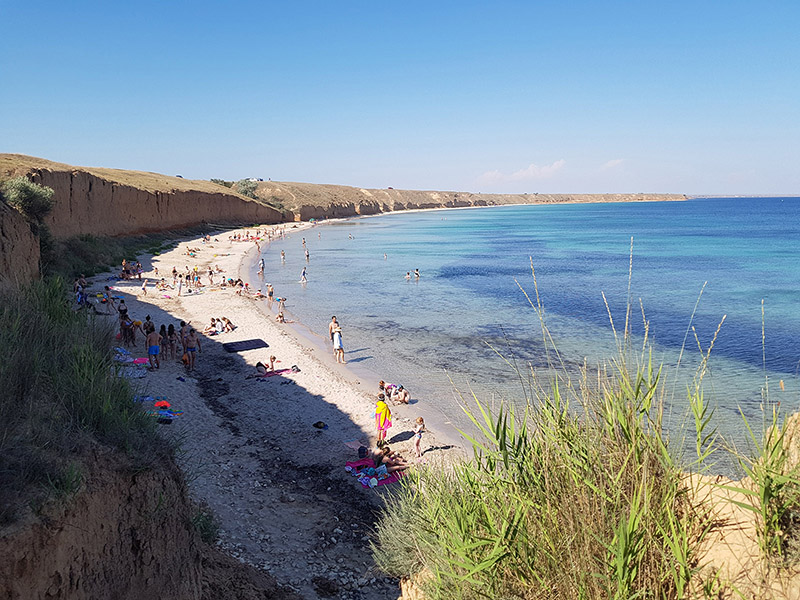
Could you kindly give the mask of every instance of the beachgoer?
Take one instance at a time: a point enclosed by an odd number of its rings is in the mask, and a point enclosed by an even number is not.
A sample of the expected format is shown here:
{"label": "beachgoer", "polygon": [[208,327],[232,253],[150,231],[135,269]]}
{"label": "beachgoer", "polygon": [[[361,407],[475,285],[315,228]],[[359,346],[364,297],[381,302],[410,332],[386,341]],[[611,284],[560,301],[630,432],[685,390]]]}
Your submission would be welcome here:
{"label": "beachgoer", "polygon": [[388,405],[386,404],[384,394],[380,394],[379,393],[375,411],[375,421],[379,446],[385,443],[387,430],[392,426],[391,416],[391,412]]}
{"label": "beachgoer", "polygon": [[179,337],[183,352],[186,352],[186,340],[190,328],[188,323],[184,321],[180,321]]}
{"label": "beachgoer", "polygon": [[281,250],[281,261],[284,262],[285,262],[285,251],[283,250]]}
{"label": "beachgoer", "polygon": [[267,283],[267,296],[268,302],[271,309],[271,304],[274,298],[274,288],[271,283]]}
{"label": "beachgoer", "polygon": [[223,317],[222,320],[224,323],[224,330],[227,331],[232,332],[235,328],[235,327],[232,323],[227,317]]}
{"label": "beachgoer", "polygon": [[216,327],[216,319],[212,317],[211,320],[210,325],[206,327],[203,331],[204,334],[215,335],[216,335],[217,332]]}
{"label": "beachgoer", "polygon": [[409,392],[401,385],[399,385],[396,391],[392,394],[391,399],[393,401],[399,403],[409,404],[411,398]]}
{"label": "beachgoer", "polygon": [[407,273],[405,277],[406,280],[410,280],[411,278],[410,272],[407,272]]}
{"label": "beachgoer", "polygon": [[186,339],[186,344],[185,351],[187,352],[189,361],[188,368],[189,371],[194,371],[196,360],[196,354],[200,352],[201,348],[201,343],[195,329],[191,328]]}
{"label": "beachgoer", "polygon": [[418,279],[420,278],[420,274],[419,269],[415,269],[414,274],[415,278]]}
{"label": "beachgoer", "polygon": [[145,345],[148,349],[148,356],[151,369],[155,369],[160,368],[159,357],[160,347],[162,339],[162,336],[153,328],[146,337],[146,341]]}
{"label": "beachgoer", "polygon": [[346,364],[344,357],[344,350],[342,336],[342,331],[338,324],[332,329],[333,339],[333,346],[334,354],[338,363]]}
{"label": "beachgoer", "polygon": [[278,305],[278,312],[283,313],[285,309],[285,302],[287,299],[283,297],[279,297],[278,299],[277,297]]}
{"label": "beachgoer", "polygon": [[285,320],[283,312],[278,312],[275,319],[278,323],[285,323]]}
{"label": "beachgoer", "polygon": [[161,324],[159,331],[159,334],[161,337],[160,347],[161,346],[160,354],[167,358],[169,357],[169,340],[166,325]]}
{"label": "beachgoer", "polygon": [[421,458],[422,455],[420,446],[421,442],[422,436],[425,430],[425,426],[423,417],[417,417],[415,428],[414,426],[414,446],[417,458]]}
{"label": "beachgoer", "polygon": [[300,282],[305,283],[307,282],[306,269],[306,267],[304,267],[301,273],[300,280]]}
{"label": "beachgoer", "polygon": [[217,318],[216,323],[216,327],[215,331],[217,335],[219,335],[225,332],[225,325],[222,320],[221,318]]}
{"label": "beachgoer", "polygon": [[329,334],[331,342],[333,342],[333,332],[334,328],[339,327],[339,324],[337,320],[337,317],[335,315],[331,317],[331,321],[329,324]]}
{"label": "beachgoer", "polygon": [[169,358],[175,359],[177,355],[177,351],[178,337],[173,324],[170,324],[167,330],[167,337],[169,344]]}

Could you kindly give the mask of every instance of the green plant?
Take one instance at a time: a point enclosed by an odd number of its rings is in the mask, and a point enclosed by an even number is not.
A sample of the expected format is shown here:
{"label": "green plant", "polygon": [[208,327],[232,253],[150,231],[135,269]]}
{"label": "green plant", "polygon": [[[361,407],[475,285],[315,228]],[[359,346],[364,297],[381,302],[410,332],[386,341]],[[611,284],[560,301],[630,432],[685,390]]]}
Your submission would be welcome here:
{"label": "green plant", "polygon": [[210,181],[215,184],[229,188],[233,187],[233,182],[231,182],[216,178],[211,178]]}
{"label": "green plant", "polygon": [[214,543],[218,539],[219,533],[219,523],[209,508],[205,507],[197,510],[191,519],[191,524],[199,534],[203,542],[210,544]]}
{"label": "green plant", "polygon": [[83,475],[79,465],[72,461],[66,468],[53,475],[47,475],[47,482],[48,492],[52,495],[58,498],[67,498],[71,497],[79,491],[83,482]]}
{"label": "green plant", "polygon": [[236,192],[242,195],[253,199],[257,198],[256,192],[257,186],[257,182],[247,179],[243,179],[236,182],[235,187]]}
{"label": "green plant", "polygon": [[53,208],[53,203],[54,189],[30,181],[25,177],[16,177],[3,182],[1,189],[4,197],[8,204],[15,208],[28,218],[32,223],[40,224]]}

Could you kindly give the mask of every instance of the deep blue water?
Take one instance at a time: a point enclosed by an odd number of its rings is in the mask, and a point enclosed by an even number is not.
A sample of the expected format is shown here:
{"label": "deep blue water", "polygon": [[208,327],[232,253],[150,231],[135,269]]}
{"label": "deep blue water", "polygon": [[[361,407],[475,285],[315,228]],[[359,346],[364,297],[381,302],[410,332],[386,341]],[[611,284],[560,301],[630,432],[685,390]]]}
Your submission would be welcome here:
{"label": "deep blue water", "polygon": [[[756,415],[768,380],[771,395],[778,394],[778,382],[784,379],[785,389],[778,397],[791,411],[800,408],[797,375],[800,352],[800,252],[800,198],[718,198],[675,202],[522,206],[391,214],[334,222],[272,244],[265,252],[266,280],[275,284],[277,294],[288,297],[287,310],[313,330],[325,334],[331,314],[336,314],[343,326],[348,359],[355,368],[366,367],[386,380],[405,383],[419,399],[454,417],[452,380],[460,390],[472,387],[481,397],[519,398],[519,384],[513,370],[489,345],[518,367],[547,365],[538,318],[517,282],[535,299],[530,264],[532,260],[548,326],[563,357],[572,365],[587,359],[590,365],[613,357],[615,345],[603,292],[618,332],[622,333],[629,299],[633,307],[631,322],[634,336],[643,335],[641,300],[658,360],[674,369],[691,321],[701,346],[706,349],[724,315],[725,319],[712,351],[705,392],[719,404],[721,417],[732,431],[738,429],[737,407]],[[693,331],[689,331],[682,362],[689,375],[700,357]],[[297,283],[305,260],[300,238],[304,235],[309,249],[308,285]],[[675,412],[682,415],[683,380],[676,374]],[[628,296],[631,237],[633,241],[633,267]],[[704,282],[706,286],[693,319],[692,314]],[[762,348],[762,299],[764,303],[764,344]],[[286,264],[280,262],[280,249],[286,250]],[[418,281],[412,274],[417,267],[422,274]]]}

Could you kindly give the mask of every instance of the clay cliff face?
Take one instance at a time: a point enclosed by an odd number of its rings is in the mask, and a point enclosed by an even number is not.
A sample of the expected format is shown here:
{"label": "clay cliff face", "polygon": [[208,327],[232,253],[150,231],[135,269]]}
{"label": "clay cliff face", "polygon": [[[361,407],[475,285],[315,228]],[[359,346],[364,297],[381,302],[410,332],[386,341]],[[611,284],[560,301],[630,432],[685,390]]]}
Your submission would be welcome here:
{"label": "clay cliff face", "polygon": [[138,472],[120,467],[113,453],[95,454],[88,468],[85,488],[72,499],[63,501],[32,524],[17,524],[12,531],[4,531],[0,537],[0,589],[3,600],[26,600],[46,598],[138,600],[142,598],[168,598],[176,600],[198,600],[201,596],[202,584],[199,540],[187,517],[191,512],[182,478],[174,464],[170,463],[148,470]]}
{"label": "clay cliff face", "polygon": [[39,274],[39,266],[40,250],[38,237],[33,234],[27,221],[19,212],[0,201],[0,281],[15,284],[27,282],[37,278]]}
{"label": "clay cliff face", "polygon": [[54,237],[62,239],[85,234],[104,236],[126,235],[183,228],[207,223],[216,224],[238,224],[277,223],[283,220],[281,213],[261,203],[236,194],[224,187],[205,181],[194,181],[150,173],[109,169],[76,167],[26,156],[5,154],[0,156],[0,177],[26,176],[33,181],[55,189],[55,206],[45,221]]}
{"label": "clay cliff face", "polygon": [[359,215],[369,215],[400,210],[494,206],[514,204],[585,203],[600,202],[669,201],[684,200],[686,196],[679,194],[477,194],[465,192],[453,192],[358,188],[334,185],[274,182],[270,181],[258,183],[257,195],[268,202],[281,204],[292,213],[295,220],[349,217]]}

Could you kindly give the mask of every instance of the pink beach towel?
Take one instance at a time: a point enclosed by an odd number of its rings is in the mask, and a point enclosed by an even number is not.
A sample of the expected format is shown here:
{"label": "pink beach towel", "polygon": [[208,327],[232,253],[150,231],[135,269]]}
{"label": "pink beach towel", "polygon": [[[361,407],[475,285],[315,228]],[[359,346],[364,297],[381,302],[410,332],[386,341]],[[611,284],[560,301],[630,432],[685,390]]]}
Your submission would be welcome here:
{"label": "pink beach towel", "polygon": [[[368,467],[374,467],[374,462],[368,458],[367,458],[356,461],[350,461],[346,462],[346,467],[351,467],[350,471],[355,475],[359,475],[359,471]],[[377,480],[377,485],[384,485],[397,482],[401,479],[403,472],[401,471],[392,472],[386,478]],[[368,488],[369,486],[369,477],[364,476],[359,478],[359,480],[363,487]]]}
{"label": "pink beach towel", "polygon": [[139,365],[146,364],[149,362],[148,358],[137,358],[133,360],[133,363]]}

